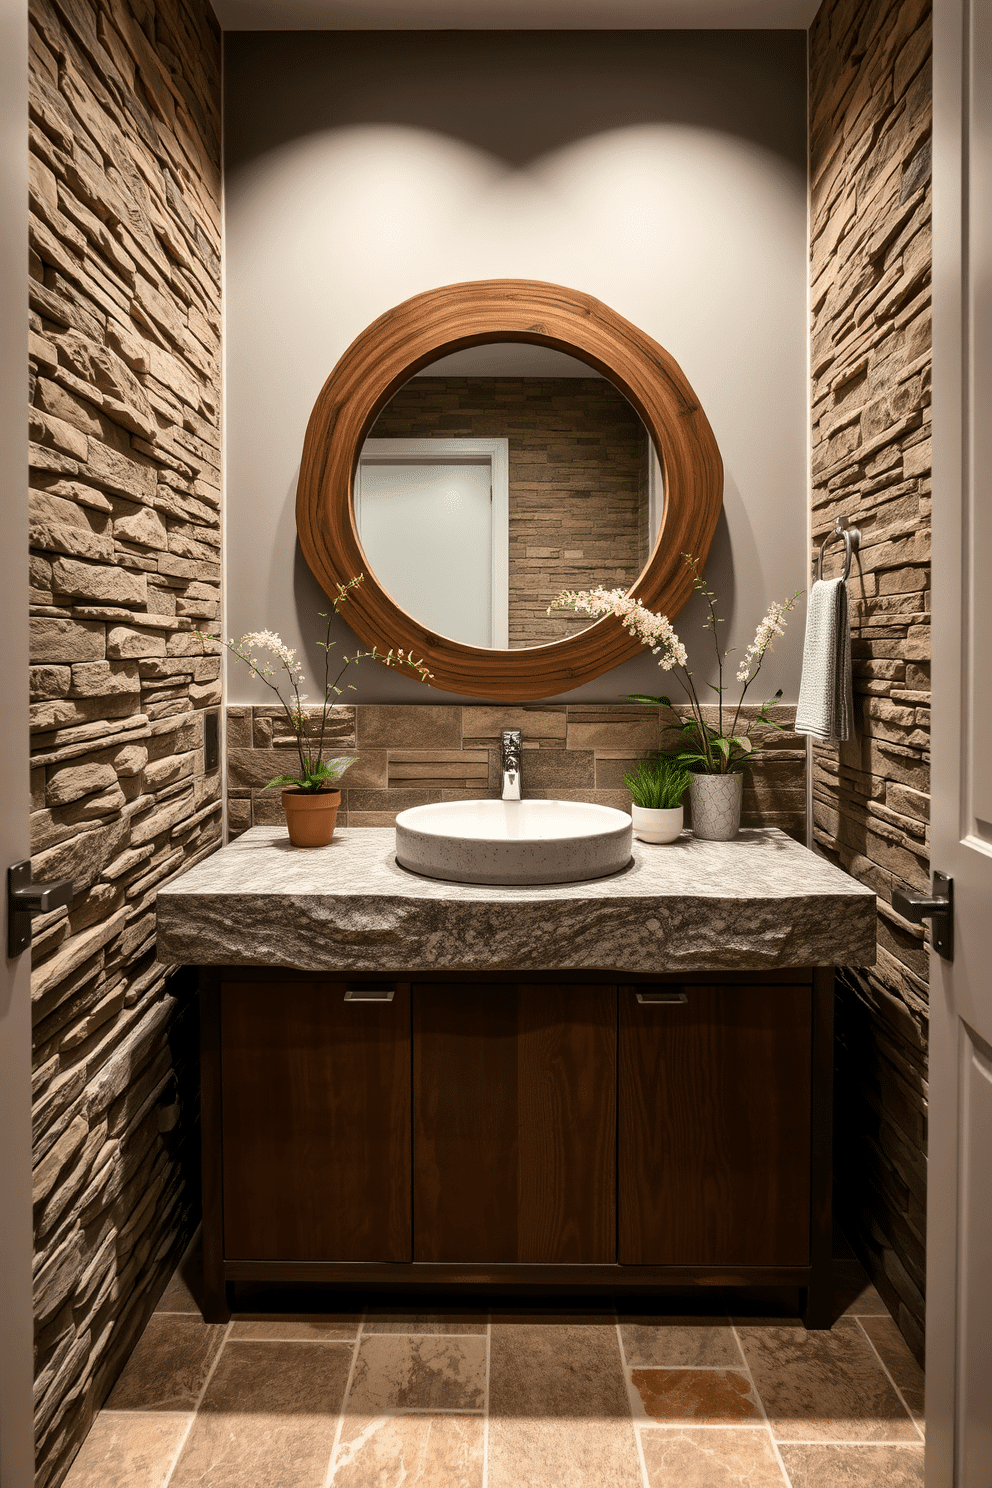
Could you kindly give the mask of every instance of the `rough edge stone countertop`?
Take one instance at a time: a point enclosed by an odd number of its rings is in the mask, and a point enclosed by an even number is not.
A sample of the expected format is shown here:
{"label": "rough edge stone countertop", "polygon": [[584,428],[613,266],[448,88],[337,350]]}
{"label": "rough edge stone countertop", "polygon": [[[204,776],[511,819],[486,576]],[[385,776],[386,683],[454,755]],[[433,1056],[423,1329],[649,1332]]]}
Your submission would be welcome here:
{"label": "rough edge stone countertop", "polygon": [[392,973],[440,970],[607,970],[648,973],[712,970],[764,970],[832,964],[867,965],[875,962],[875,894],[777,829],[745,829],[731,842],[707,842],[685,833],[673,844],[653,845],[633,841],[633,863],[619,874],[591,882],[517,887],[466,885],[420,877],[397,866],[393,828],[342,828],[326,848],[293,849],[283,827],[255,827],[159,891],[157,956],[167,963],[288,967],[316,971]]}

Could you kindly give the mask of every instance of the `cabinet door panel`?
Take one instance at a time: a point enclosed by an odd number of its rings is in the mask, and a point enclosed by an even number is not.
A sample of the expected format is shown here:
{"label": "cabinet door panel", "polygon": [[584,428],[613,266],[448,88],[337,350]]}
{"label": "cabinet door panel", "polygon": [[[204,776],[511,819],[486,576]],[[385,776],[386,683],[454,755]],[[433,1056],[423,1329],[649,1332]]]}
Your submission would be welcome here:
{"label": "cabinet door panel", "polygon": [[222,987],[221,1056],[224,1167],[223,1182],[225,1254],[230,1258],[410,1261],[412,1246],[410,1163],[410,987],[398,983],[391,1002],[345,1001],[346,983],[271,983],[227,983]]}
{"label": "cabinet door panel", "polygon": [[615,1261],[615,1065],[616,1051],[615,990],[608,987],[465,984],[414,986],[414,1175],[415,1257],[418,1261],[463,1261],[579,1264]]}
{"label": "cabinet door panel", "polygon": [[685,1002],[637,1002],[637,992],[649,997],[649,988],[620,988],[619,1101],[619,1260],[624,1264],[805,1265],[809,1259],[811,998],[809,986],[688,986],[663,990],[683,993]]}

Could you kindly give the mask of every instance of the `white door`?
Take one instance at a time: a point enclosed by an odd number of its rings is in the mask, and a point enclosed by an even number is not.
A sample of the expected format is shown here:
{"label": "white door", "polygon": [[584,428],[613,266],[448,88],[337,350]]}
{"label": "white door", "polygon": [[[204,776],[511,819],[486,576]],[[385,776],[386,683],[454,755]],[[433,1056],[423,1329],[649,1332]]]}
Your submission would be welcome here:
{"label": "white door", "polygon": [[[28,702],[27,427],[26,404],[27,354],[27,87],[28,61],[26,0],[0,0],[0,517],[3,534],[0,555],[0,876],[5,891],[8,865],[28,856]],[[0,921],[3,954],[0,973],[0,1482],[4,1488],[29,1488],[33,1478],[30,983],[29,955],[8,959],[6,893]]]}
{"label": "white door", "polygon": [[360,541],[377,580],[403,609],[437,634],[474,646],[506,648],[508,640],[508,489],[506,440],[368,439],[363,448],[355,481],[355,514]]}
{"label": "white door", "polygon": [[932,866],[953,878],[955,946],[952,962],[931,952],[931,1012],[927,1326],[927,1488],[989,1488],[992,1483],[992,4],[987,0],[935,0],[934,314],[933,777]]}

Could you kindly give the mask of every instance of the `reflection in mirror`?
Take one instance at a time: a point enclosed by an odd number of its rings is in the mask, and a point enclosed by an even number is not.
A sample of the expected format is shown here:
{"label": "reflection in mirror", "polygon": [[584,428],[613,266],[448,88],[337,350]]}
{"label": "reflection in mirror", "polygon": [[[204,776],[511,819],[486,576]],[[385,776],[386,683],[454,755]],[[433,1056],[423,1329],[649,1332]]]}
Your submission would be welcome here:
{"label": "reflection in mirror", "polygon": [[588,617],[546,609],[563,589],[631,587],[643,569],[660,523],[663,500],[661,468],[651,440],[632,405],[597,369],[570,355],[527,343],[497,342],[450,354],[428,365],[398,390],[372,427],[361,454],[354,487],[356,526],[371,571],[397,604],[437,634],[477,646],[517,649],[563,639],[592,624]]}

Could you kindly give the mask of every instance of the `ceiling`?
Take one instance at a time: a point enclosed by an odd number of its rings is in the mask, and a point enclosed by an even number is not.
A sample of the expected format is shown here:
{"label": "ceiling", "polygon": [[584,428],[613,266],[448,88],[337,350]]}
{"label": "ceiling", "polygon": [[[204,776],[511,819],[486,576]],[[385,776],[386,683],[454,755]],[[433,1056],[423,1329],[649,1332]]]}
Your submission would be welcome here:
{"label": "ceiling", "polygon": [[459,30],[706,29],[791,29],[808,27],[821,0],[213,0],[214,9],[224,30],[354,30],[455,29]]}

